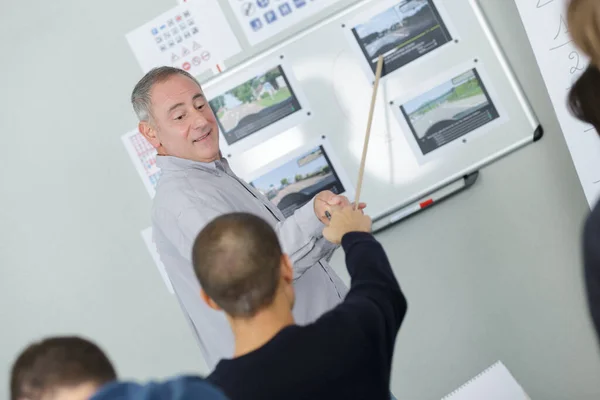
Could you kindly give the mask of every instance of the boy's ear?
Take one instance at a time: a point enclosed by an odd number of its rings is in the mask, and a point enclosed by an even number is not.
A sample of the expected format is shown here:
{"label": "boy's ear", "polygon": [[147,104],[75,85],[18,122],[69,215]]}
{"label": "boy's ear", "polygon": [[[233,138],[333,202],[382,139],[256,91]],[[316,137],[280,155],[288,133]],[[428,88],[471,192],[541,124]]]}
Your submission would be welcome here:
{"label": "boy's ear", "polygon": [[222,311],[222,310],[206,293],[202,288],[200,293],[201,297],[206,304],[212,309],[218,311]]}

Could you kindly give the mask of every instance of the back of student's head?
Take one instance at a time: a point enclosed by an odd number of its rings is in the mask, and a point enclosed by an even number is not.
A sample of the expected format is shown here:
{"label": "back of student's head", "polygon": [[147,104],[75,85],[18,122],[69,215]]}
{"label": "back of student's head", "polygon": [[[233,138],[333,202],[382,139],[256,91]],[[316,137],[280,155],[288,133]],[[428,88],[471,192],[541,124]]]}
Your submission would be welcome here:
{"label": "back of student's head", "polygon": [[232,213],[217,217],[202,230],[194,243],[192,256],[195,273],[205,294],[231,317],[240,318],[252,317],[259,311],[273,302],[277,291],[280,278],[280,266],[282,258],[282,251],[276,234],[267,222],[256,216],[245,213]]}
{"label": "back of student's head", "polygon": [[86,399],[98,388],[104,384],[116,379],[116,372],[108,358],[98,346],[91,342],[79,337],[52,337],[30,345],[18,356],[12,367],[10,384],[11,400],[38,400],[47,399],[58,400],[62,398],[77,399]]}
{"label": "back of student's head", "polygon": [[569,33],[578,47],[585,52],[586,55],[591,58],[593,63],[600,68],[600,1],[596,0],[571,0],[568,6],[567,17]]}
{"label": "back of student's head", "polygon": [[574,116],[583,121],[589,123],[595,127],[598,132],[600,132],[600,70],[590,64],[574,84],[570,90],[568,98],[568,104],[571,111]]}

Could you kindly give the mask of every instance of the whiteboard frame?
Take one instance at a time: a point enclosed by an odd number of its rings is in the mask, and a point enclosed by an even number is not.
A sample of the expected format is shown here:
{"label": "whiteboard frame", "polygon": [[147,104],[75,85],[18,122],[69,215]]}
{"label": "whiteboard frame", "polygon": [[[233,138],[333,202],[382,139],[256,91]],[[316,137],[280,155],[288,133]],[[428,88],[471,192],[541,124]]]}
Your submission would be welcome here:
{"label": "whiteboard frame", "polygon": [[247,67],[237,73],[229,79],[219,81],[214,84],[207,83],[202,86],[205,95],[209,102],[217,96],[222,94],[258,75],[259,75],[280,65],[294,94],[300,105],[299,110],[245,137],[240,139],[232,144],[228,144],[220,128],[219,127],[220,139],[219,145],[223,154],[230,156],[242,153],[288,130],[304,123],[310,118],[312,114],[310,105],[306,96],[299,82],[296,78],[292,67],[286,60],[284,52],[280,52],[266,60]]}
{"label": "whiteboard frame", "polygon": [[[382,0],[376,5],[346,21],[341,21],[341,26],[344,31],[344,34],[353,53],[360,62],[361,67],[369,80],[374,84],[375,73],[372,69],[361,48],[352,32],[354,27],[392,7],[406,1],[392,0]],[[425,54],[395,70],[388,73],[379,79],[383,84],[387,78],[397,73],[407,67],[421,64],[428,61],[435,56],[439,56],[439,52],[444,51],[448,51],[461,40],[460,36],[443,4],[438,0],[431,0],[441,17],[451,37],[450,41]]]}
{"label": "whiteboard frame", "polygon": [[[506,123],[510,120],[493,84],[493,81],[488,74],[482,62],[473,60],[453,67],[434,77],[422,84],[422,90],[414,89],[392,100],[391,108],[406,140],[411,148],[414,155],[420,166],[436,159],[445,157],[463,147],[468,146],[476,139],[495,128],[497,128]],[[475,68],[487,92],[499,115],[496,119],[481,126],[457,138],[426,154],[423,154],[417,140],[414,136],[406,119],[400,109],[401,106],[415,98],[460,75],[471,70]]]}
{"label": "whiteboard frame", "polygon": [[[377,211],[377,213],[372,214],[373,219],[380,217],[398,210],[421,198],[498,160],[507,155],[541,139],[543,135],[543,129],[511,67],[480,5],[478,0],[467,0],[470,7],[473,11],[475,18],[479,24],[492,52],[496,55],[497,61],[504,73],[514,94],[523,110],[531,131],[531,136],[526,135],[521,139],[449,175],[433,184],[427,186],[406,196],[403,200]],[[342,25],[348,16],[356,12],[360,14],[367,5],[371,5],[374,0],[359,0],[346,8],[323,19],[309,27],[256,54],[251,55],[219,74],[208,77],[200,83],[207,88],[217,84],[244,70],[286,51],[287,47],[303,39],[330,24]],[[403,69],[427,60],[427,56],[440,54],[433,51],[403,67]],[[441,9],[439,0],[435,0],[437,8]],[[456,38],[460,39],[458,31],[454,30]],[[448,28],[452,32],[450,23],[446,20]],[[459,40],[458,47],[464,43]],[[444,46],[450,49],[454,46]]]}
{"label": "whiteboard frame", "polygon": [[497,39],[491,28],[489,23],[479,4],[479,0],[468,0],[471,7],[493,51],[496,55],[499,63],[504,71],[513,91],[518,99],[531,128],[531,136],[522,139],[482,159],[478,162],[464,168],[436,183],[408,197],[407,199],[400,203],[389,207],[372,216],[373,220],[380,219],[410,204],[459,179],[463,178],[527,145],[535,142],[539,140],[543,137],[543,129],[533,110],[504,53],[501,48]]}
{"label": "whiteboard frame", "polygon": [[249,184],[256,179],[279,167],[293,159],[301,155],[310,151],[319,146],[323,146],[329,160],[339,179],[344,187],[344,192],[337,194],[346,196],[351,202],[354,200],[355,192],[355,188],[340,161],[327,137],[323,135],[316,139],[309,142],[304,145],[293,150],[287,153],[273,161],[259,168],[239,175]]}

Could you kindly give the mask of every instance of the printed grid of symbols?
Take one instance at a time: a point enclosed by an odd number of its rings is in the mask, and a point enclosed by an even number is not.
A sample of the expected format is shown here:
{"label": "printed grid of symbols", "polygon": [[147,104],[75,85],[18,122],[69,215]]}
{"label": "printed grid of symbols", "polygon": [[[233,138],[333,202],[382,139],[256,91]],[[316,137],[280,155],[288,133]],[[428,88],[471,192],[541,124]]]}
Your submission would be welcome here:
{"label": "printed grid of symbols", "polygon": [[243,15],[249,19],[249,24],[254,31],[259,31],[266,25],[275,23],[280,19],[282,19],[296,10],[304,7],[315,0],[286,0],[239,0],[242,2],[240,6],[242,15]]}
{"label": "printed grid of symbols", "polygon": [[156,165],[156,151],[152,145],[140,134],[138,133],[130,137],[131,143],[135,150],[139,160],[142,164],[148,178],[154,188],[160,176],[160,169]]}
{"label": "printed grid of symbols", "polygon": [[[198,66],[204,61],[210,60],[210,53],[207,51],[202,51],[202,47],[197,37],[200,32],[189,10],[186,10],[169,19],[162,24],[151,29],[151,32],[158,47],[161,52],[171,51],[171,55],[170,59],[172,64],[178,66],[187,71],[191,69],[192,65]],[[191,55],[194,52],[200,52],[187,61],[185,58]]]}

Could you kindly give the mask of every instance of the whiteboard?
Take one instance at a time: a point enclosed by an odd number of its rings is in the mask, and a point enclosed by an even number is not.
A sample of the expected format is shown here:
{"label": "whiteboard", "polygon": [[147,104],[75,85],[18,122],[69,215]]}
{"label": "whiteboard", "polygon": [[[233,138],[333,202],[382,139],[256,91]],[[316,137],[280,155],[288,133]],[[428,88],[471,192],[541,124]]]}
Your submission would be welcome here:
{"label": "whiteboard", "polygon": [[[380,84],[366,164],[361,201],[367,202],[369,214],[375,219],[383,217],[411,202],[440,188],[541,137],[541,128],[487,23],[476,0],[459,0],[451,1],[430,0],[441,15],[452,40],[386,75]],[[252,57],[205,81],[202,86],[209,92],[231,80],[235,81],[249,69],[266,69],[278,58],[285,59],[288,70],[311,106],[311,116],[303,122],[231,156],[229,161],[234,171],[243,176],[250,175],[286,154],[311,143],[322,135],[326,135],[354,187],[360,162],[373,81],[347,31],[358,21],[367,19],[383,10],[409,3],[411,7],[428,0],[399,1],[395,0],[370,1],[359,2],[319,22],[308,29]],[[413,95],[432,93],[474,67],[498,113],[494,123],[453,140],[448,147],[443,146],[425,160],[417,156],[410,132],[399,117],[394,101]],[[416,120],[410,123],[416,126],[421,123]]]}
{"label": "whiteboard", "polygon": [[517,6],[556,114],[562,131],[587,200],[590,206],[594,205],[600,195],[600,143],[597,132],[590,126],[573,117],[567,107],[567,98],[570,87],[587,66],[588,62],[584,54],[577,49],[572,42],[567,30],[566,19],[566,0],[542,0],[538,1],[516,0]]}

